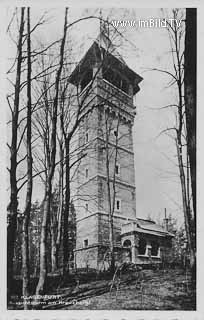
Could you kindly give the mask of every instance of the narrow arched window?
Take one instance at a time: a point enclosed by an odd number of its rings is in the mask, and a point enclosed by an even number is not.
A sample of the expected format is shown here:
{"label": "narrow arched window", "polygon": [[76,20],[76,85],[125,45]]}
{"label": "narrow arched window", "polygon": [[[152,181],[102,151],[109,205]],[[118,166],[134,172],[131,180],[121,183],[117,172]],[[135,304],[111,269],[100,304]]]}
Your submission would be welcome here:
{"label": "narrow arched window", "polygon": [[128,248],[131,247],[131,241],[128,239],[124,241],[123,246],[124,247]]}

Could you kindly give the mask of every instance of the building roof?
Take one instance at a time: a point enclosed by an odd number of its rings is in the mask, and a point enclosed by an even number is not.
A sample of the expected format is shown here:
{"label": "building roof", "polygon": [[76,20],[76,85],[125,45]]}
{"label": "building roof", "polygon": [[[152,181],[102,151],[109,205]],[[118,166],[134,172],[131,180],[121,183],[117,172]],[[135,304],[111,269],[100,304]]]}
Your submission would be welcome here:
{"label": "building roof", "polygon": [[102,32],[101,32],[97,38],[93,42],[80,61],[72,72],[69,78],[70,83],[76,84],[83,73],[87,68],[93,66],[96,62],[101,61],[101,56],[105,56],[106,61],[107,65],[111,65],[111,67],[119,70],[126,75],[129,80],[133,83],[133,94],[137,93],[140,89],[138,84],[144,79],[131,69],[128,66],[122,57],[115,48],[110,39]]}
{"label": "building roof", "polygon": [[153,231],[161,233],[164,233],[171,236],[175,236],[174,235],[166,230],[160,225],[155,223],[154,221],[137,218],[139,219],[137,219],[139,227],[142,229],[149,230],[149,231]]}
{"label": "building roof", "polygon": [[164,228],[158,224],[157,225],[154,221],[138,218],[133,222],[129,222],[123,225],[122,230],[122,232],[123,234],[131,232],[135,232],[148,234],[165,237],[174,237],[174,235],[175,234],[171,233]]}

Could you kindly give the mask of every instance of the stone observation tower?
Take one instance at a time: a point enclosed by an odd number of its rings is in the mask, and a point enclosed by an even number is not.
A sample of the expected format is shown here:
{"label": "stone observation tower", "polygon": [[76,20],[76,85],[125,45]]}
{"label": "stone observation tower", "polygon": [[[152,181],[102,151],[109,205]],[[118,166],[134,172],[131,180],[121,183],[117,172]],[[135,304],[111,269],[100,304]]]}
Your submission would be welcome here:
{"label": "stone observation tower", "polygon": [[[70,76],[70,82],[75,85],[79,93],[78,102],[81,106],[84,116],[79,128],[78,139],[79,148],[83,149],[86,155],[80,162],[77,172],[78,195],[76,206],[76,238],[75,261],[77,268],[85,268],[104,269],[109,267],[110,227],[108,221],[110,210],[110,202],[113,212],[113,238],[116,263],[120,263],[126,259],[123,248],[125,240],[130,250],[129,260],[136,262],[137,250],[136,232],[139,228],[139,223],[136,217],[135,178],[133,143],[132,130],[136,109],[133,103],[133,98],[140,90],[138,85],[143,79],[136,73],[130,69],[115,49],[110,40],[102,31],[99,36],[93,43]],[[111,193],[108,193],[108,179]]]}

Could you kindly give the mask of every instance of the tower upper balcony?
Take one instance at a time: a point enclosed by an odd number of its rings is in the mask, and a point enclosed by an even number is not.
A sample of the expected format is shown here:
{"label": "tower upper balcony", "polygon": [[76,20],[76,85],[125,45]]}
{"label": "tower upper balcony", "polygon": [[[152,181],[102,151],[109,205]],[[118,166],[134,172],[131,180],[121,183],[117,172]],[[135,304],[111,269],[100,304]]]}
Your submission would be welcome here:
{"label": "tower upper balcony", "polygon": [[96,89],[98,98],[99,96],[99,101],[107,101],[113,108],[114,106],[118,109],[124,112],[130,113],[130,114],[134,115],[135,113],[136,106],[133,105],[133,99],[132,88],[131,84],[126,83],[126,87],[124,89],[123,87],[117,84],[122,84],[126,82],[118,75],[116,76],[118,80],[122,80],[118,83],[114,83],[113,79],[106,78],[103,74],[103,77],[99,78],[97,81],[97,85]]}
{"label": "tower upper balcony", "polygon": [[[130,113],[134,113],[136,108],[133,104],[133,98],[131,85],[126,87],[128,90],[123,90],[119,85],[115,84],[112,80],[100,75],[95,78],[88,79],[87,83],[84,88],[83,86],[80,91],[79,96],[80,101],[84,100],[84,104],[88,104],[92,100],[97,97],[97,101],[94,101],[95,105],[99,104],[103,101],[107,102],[111,105],[122,110]],[[121,79],[121,83],[123,83],[122,81]]]}
{"label": "tower upper balcony", "polygon": [[86,106],[89,102],[93,100],[94,105],[100,104],[102,101],[121,110],[122,112],[130,114],[130,116],[134,116],[135,112],[135,107],[133,104],[133,97],[140,89],[138,84],[142,81],[142,77],[129,68],[121,56],[117,53],[109,39],[104,34],[102,39],[100,36],[100,41],[95,41],[86,53],[82,60],[81,60],[72,73],[70,77],[70,82],[76,86],[79,97],[79,102],[83,101]]}

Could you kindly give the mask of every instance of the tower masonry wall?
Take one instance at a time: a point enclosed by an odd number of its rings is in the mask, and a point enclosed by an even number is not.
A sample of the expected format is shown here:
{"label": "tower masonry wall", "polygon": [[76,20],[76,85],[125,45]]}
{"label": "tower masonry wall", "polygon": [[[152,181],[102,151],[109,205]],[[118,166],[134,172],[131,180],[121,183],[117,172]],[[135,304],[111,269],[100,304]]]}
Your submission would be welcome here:
{"label": "tower masonry wall", "polygon": [[[134,187],[135,185],[135,181],[134,160],[134,154],[129,152],[125,150],[120,150],[122,149],[118,148],[117,153],[117,158],[116,165],[118,165],[118,167],[119,173],[115,175],[117,181],[126,183],[127,184]],[[98,173],[105,176],[107,175],[106,166],[106,151],[102,149],[103,150],[100,150],[98,163],[99,169]],[[109,174],[110,178],[113,178],[114,174],[115,166],[115,156],[114,147],[110,147],[110,152],[111,156],[109,160]]]}
{"label": "tower masonry wall", "polygon": [[[116,182],[115,187],[116,187],[115,202],[115,207],[114,214],[123,216],[125,218],[130,218],[134,219],[136,218],[136,214],[135,193],[135,188],[133,187],[129,187],[118,182]],[[105,211],[107,214],[109,209],[108,195],[106,180],[103,178],[100,179],[99,200],[99,211]],[[113,189],[111,186],[111,202],[113,206]],[[121,208],[117,209],[117,201],[121,202],[120,203],[120,207]]]}
{"label": "tower masonry wall", "polygon": [[[107,134],[108,132],[108,139],[109,175],[111,187],[111,203],[113,198],[113,184],[114,174],[117,165],[117,172],[115,178],[115,206],[113,222],[113,227],[114,245],[116,249],[116,261],[120,261],[122,256],[121,237],[121,225],[131,219],[136,219],[135,178],[132,127],[134,111],[130,103],[132,99],[128,99],[129,105],[126,105],[127,96],[116,90],[106,83],[105,90],[111,89],[107,93],[105,99],[109,100],[110,104],[101,98],[102,91],[97,91],[98,98],[94,100],[96,104],[92,109],[89,105],[90,110],[85,116],[79,127],[79,147],[83,149],[86,156],[81,160],[77,171],[78,195],[76,214],[77,225],[76,226],[76,241],[75,260],[78,268],[82,267],[95,268],[107,268],[109,264],[108,257],[104,260],[104,256],[109,248],[109,221],[108,216],[109,208],[107,186],[107,169],[106,165],[107,147]],[[113,93],[114,90],[114,99],[107,99],[108,94]],[[126,109],[132,112],[128,115]],[[117,151],[117,161],[115,159]]]}
{"label": "tower masonry wall", "polygon": [[[98,220],[99,222],[98,226],[99,239],[99,243],[101,244],[108,245],[109,243],[109,228],[108,215],[106,214],[99,214]],[[121,232],[121,227],[124,222],[128,220],[123,219],[123,217],[116,216],[115,215],[113,219],[114,235],[114,245],[121,245],[121,236],[120,238]]]}
{"label": "tower masonry wall", "polygon": [[[98,243],[98,217],[96,214],[85,217],[84,219],[77,221],[76,241],[76,249],[82,249],[87,247],[91,245],[94,245]],[[85,242],[86,239],[88,241],[86,245]]]}
{"label": "tower masonry wall", "polygon": [[90,247],[85,249],[77,250],[75,252],[75,262],[77,266],[77,268],[85,268],[90,269],[88,268],[98,269],[98,248],[97,246],[95,247]]}
{"label": "tower masonry wall", "polygon": [[[109,246],[109,228],[108,215],[104,213],[97,213],[81,221],[77,222],[78,227],[78,231],[80,232],[78,244],[75,251],[75,261],[77,265],[77,268],[92,268],[100,270],[106,270],[110,267]],[[114,248],[116,264],[121,264],[123,260],[123,249],[121,246],[121,225],[129,220],[118,216],[114,216]],[[87,248],[82,245],[82,244],[85,238],[89,240]],[[98,223],[97,235],[95,232],[96,228],[96,223],[94,226],[94,221]],[[97,243],[93,243],[97,237],[98,237]],[[91,225],[94,228],[90,228]]]}

